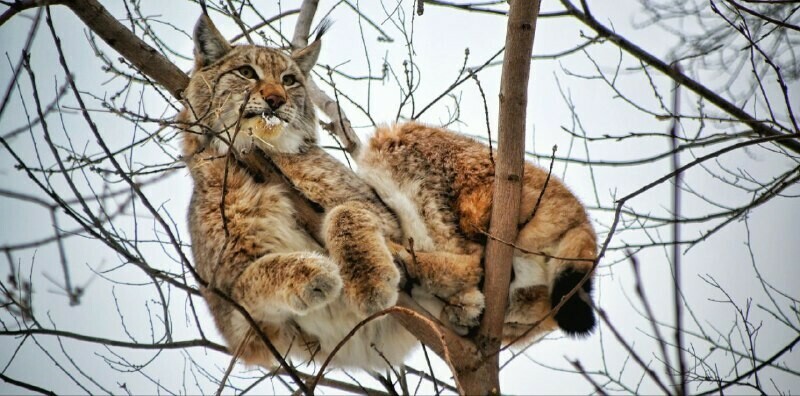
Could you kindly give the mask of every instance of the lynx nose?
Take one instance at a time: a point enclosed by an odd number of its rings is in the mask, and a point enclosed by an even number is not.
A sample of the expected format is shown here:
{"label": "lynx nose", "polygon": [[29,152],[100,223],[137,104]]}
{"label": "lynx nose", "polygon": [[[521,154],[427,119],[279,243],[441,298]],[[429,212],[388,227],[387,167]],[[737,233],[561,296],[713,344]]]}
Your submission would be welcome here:
{"label": "lynx nose", "polygon": [[268,96],[265,99],[268,105],[272,110],[276,110],[282,106],[286,101],[284,97],[277,95],[273,94]]}

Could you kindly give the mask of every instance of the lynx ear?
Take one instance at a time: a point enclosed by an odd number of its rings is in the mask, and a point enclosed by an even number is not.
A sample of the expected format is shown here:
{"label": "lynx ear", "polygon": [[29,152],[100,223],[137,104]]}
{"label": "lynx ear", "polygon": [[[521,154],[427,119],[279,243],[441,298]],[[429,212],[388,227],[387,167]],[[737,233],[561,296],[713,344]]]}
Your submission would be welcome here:
{"label": "lynx ear", "polygon": [[318,26],[315,41],[306,47],[292,53],[292,58],[298,65],[305,74],[308,74],[318,60],[321,48],[321,38],[330,27],[332,23],[329,19],[325,18]]}
{"label": "lynx ear", "polygon": [[201,15],[196,24],[194,29],[195,57],[197,67],[204,67],[213,63],[222,57],[231,50],[231,46],[228,42],[219,32],[211,20],[207,15]]}
{"label": "lynx ear", "polygon": [[303,72],[303,73],[307,75],[316,63],[320,54],[321,44],[321,40],[318,39],[308,46],[292,54],[293,59],[298,65]]}

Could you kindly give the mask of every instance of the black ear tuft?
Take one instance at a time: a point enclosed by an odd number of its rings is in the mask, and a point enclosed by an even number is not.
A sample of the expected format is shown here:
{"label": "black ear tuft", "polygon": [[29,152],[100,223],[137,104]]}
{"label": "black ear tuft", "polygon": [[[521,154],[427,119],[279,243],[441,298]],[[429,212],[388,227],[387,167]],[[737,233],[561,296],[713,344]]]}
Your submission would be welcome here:
{"label": "black ear tuft", "polygon": [[328,18],[324,18],[319,24],[316,28],[316,34],[315,41],[320,41],[323,36],[331,27],[333,23],[333,21],[332,20]]}
{"label": "black ear tuft", "polygon": [[209,17],[205,14],[200,16],[194,28],[195,56],[196,63],[201,67],[207,66],[217,61],[230,51],[231,47],[227,40],[221,35]]}
{"label": "black ear tuft", "polygon": [[202,11],[205,16],[209,16],[206,1],[204,0],[200,0],[200,4],[201,8]]}
{"label": "black ear tuft", "polygon": [[[555,316],[555,319],[562,331],[571,336],[583,337],[589,335],[596,325],[596,320],[592,307],[580,298],[580,296],[576,293],[562,305],[559,311]],[[583,279],[585,272],[569,268],[559,273],[556,277],[551,294],[551,307],[555,307],[561,300],[568,293]],[[590,278],[584,283],[582,288],[591,299],[592,285],[592,279]]]}
{"label": "black ear tuft", "polygon": [[321,39],[330,27],[332,23],[330,19],[326,18],[316,27],[316,36],[315,41],[303,49],[297,50],[292,53],[292,58],[298,65],[303,72],[307,75],[316,63],[320,54],[321,46]]}

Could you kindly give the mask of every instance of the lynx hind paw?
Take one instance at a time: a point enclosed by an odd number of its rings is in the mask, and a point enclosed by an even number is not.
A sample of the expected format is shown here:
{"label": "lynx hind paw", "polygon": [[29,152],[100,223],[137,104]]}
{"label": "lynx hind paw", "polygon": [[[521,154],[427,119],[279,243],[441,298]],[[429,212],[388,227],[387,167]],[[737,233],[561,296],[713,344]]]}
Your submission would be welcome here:
{"label": "lynx hind paw", "polygon": [[386,240],[386,247],[388,248],[389,252],[393,259],[395,266],[403,270],[403,271],[407,271],[409,266],[413,263],[411,255],[405,247],[389,240]]}
{"label": "lynx hind paw", "polygon": [[343,283],[336,266],[328,260],[321,257],[310,259],[305,263],[303,270],[311,274],[297,284],[293,294],[289,297],[289,302],[295,312],[302,314],[321,307],[331,302],[340,295]]}
{"label": "lynx hind paw", "polygon": [[386,245],[389,250],[390,254],[394,256],[401,256],[402,259],[406,253],[407,255],[407,249],[403,246],[392,241],[387,239],[386,241]]}
{"label": "lynx hind paw", "polygon": [[446,315],[446,319],[453,325],[468,328],[475,327],[479,324],[479,320],[485,306],[484,296],[476,287],[456,294],[452,296],[448,299],[448,303],[443,310],[443,315]]}
{"label": "lynx hind paw", "polygon": [[400,272],[393,265],[375,269],[375,273],[368,284],[355,285],[351,286],[359,289],[352,293],[355,296],[356,304],[363,315],[368,316],[395,305],[398,298],[398,290],[400,279]]}

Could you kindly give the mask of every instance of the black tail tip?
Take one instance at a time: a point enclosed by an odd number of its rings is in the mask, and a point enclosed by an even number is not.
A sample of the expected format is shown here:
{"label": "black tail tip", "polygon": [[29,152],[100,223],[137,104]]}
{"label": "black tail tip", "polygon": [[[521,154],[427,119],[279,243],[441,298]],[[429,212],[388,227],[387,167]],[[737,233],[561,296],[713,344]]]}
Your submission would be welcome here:
{"label": "black tail tip", "polygon": [[[577,337],[586,337],[591,333],[596,324],[596,320],[595,315],[591,306],[580,298],[577,293],[567,300],[554,317],[561,330],[570,336]],[[555,307],[561,300],[566,295],[582,280],[587,272],[569,268],[559,273],[556,278],[554,284],[551,294],[551,307]],[[591,298],[592,286],[592,279],[590,278],[583,284],[582,288]]]}

